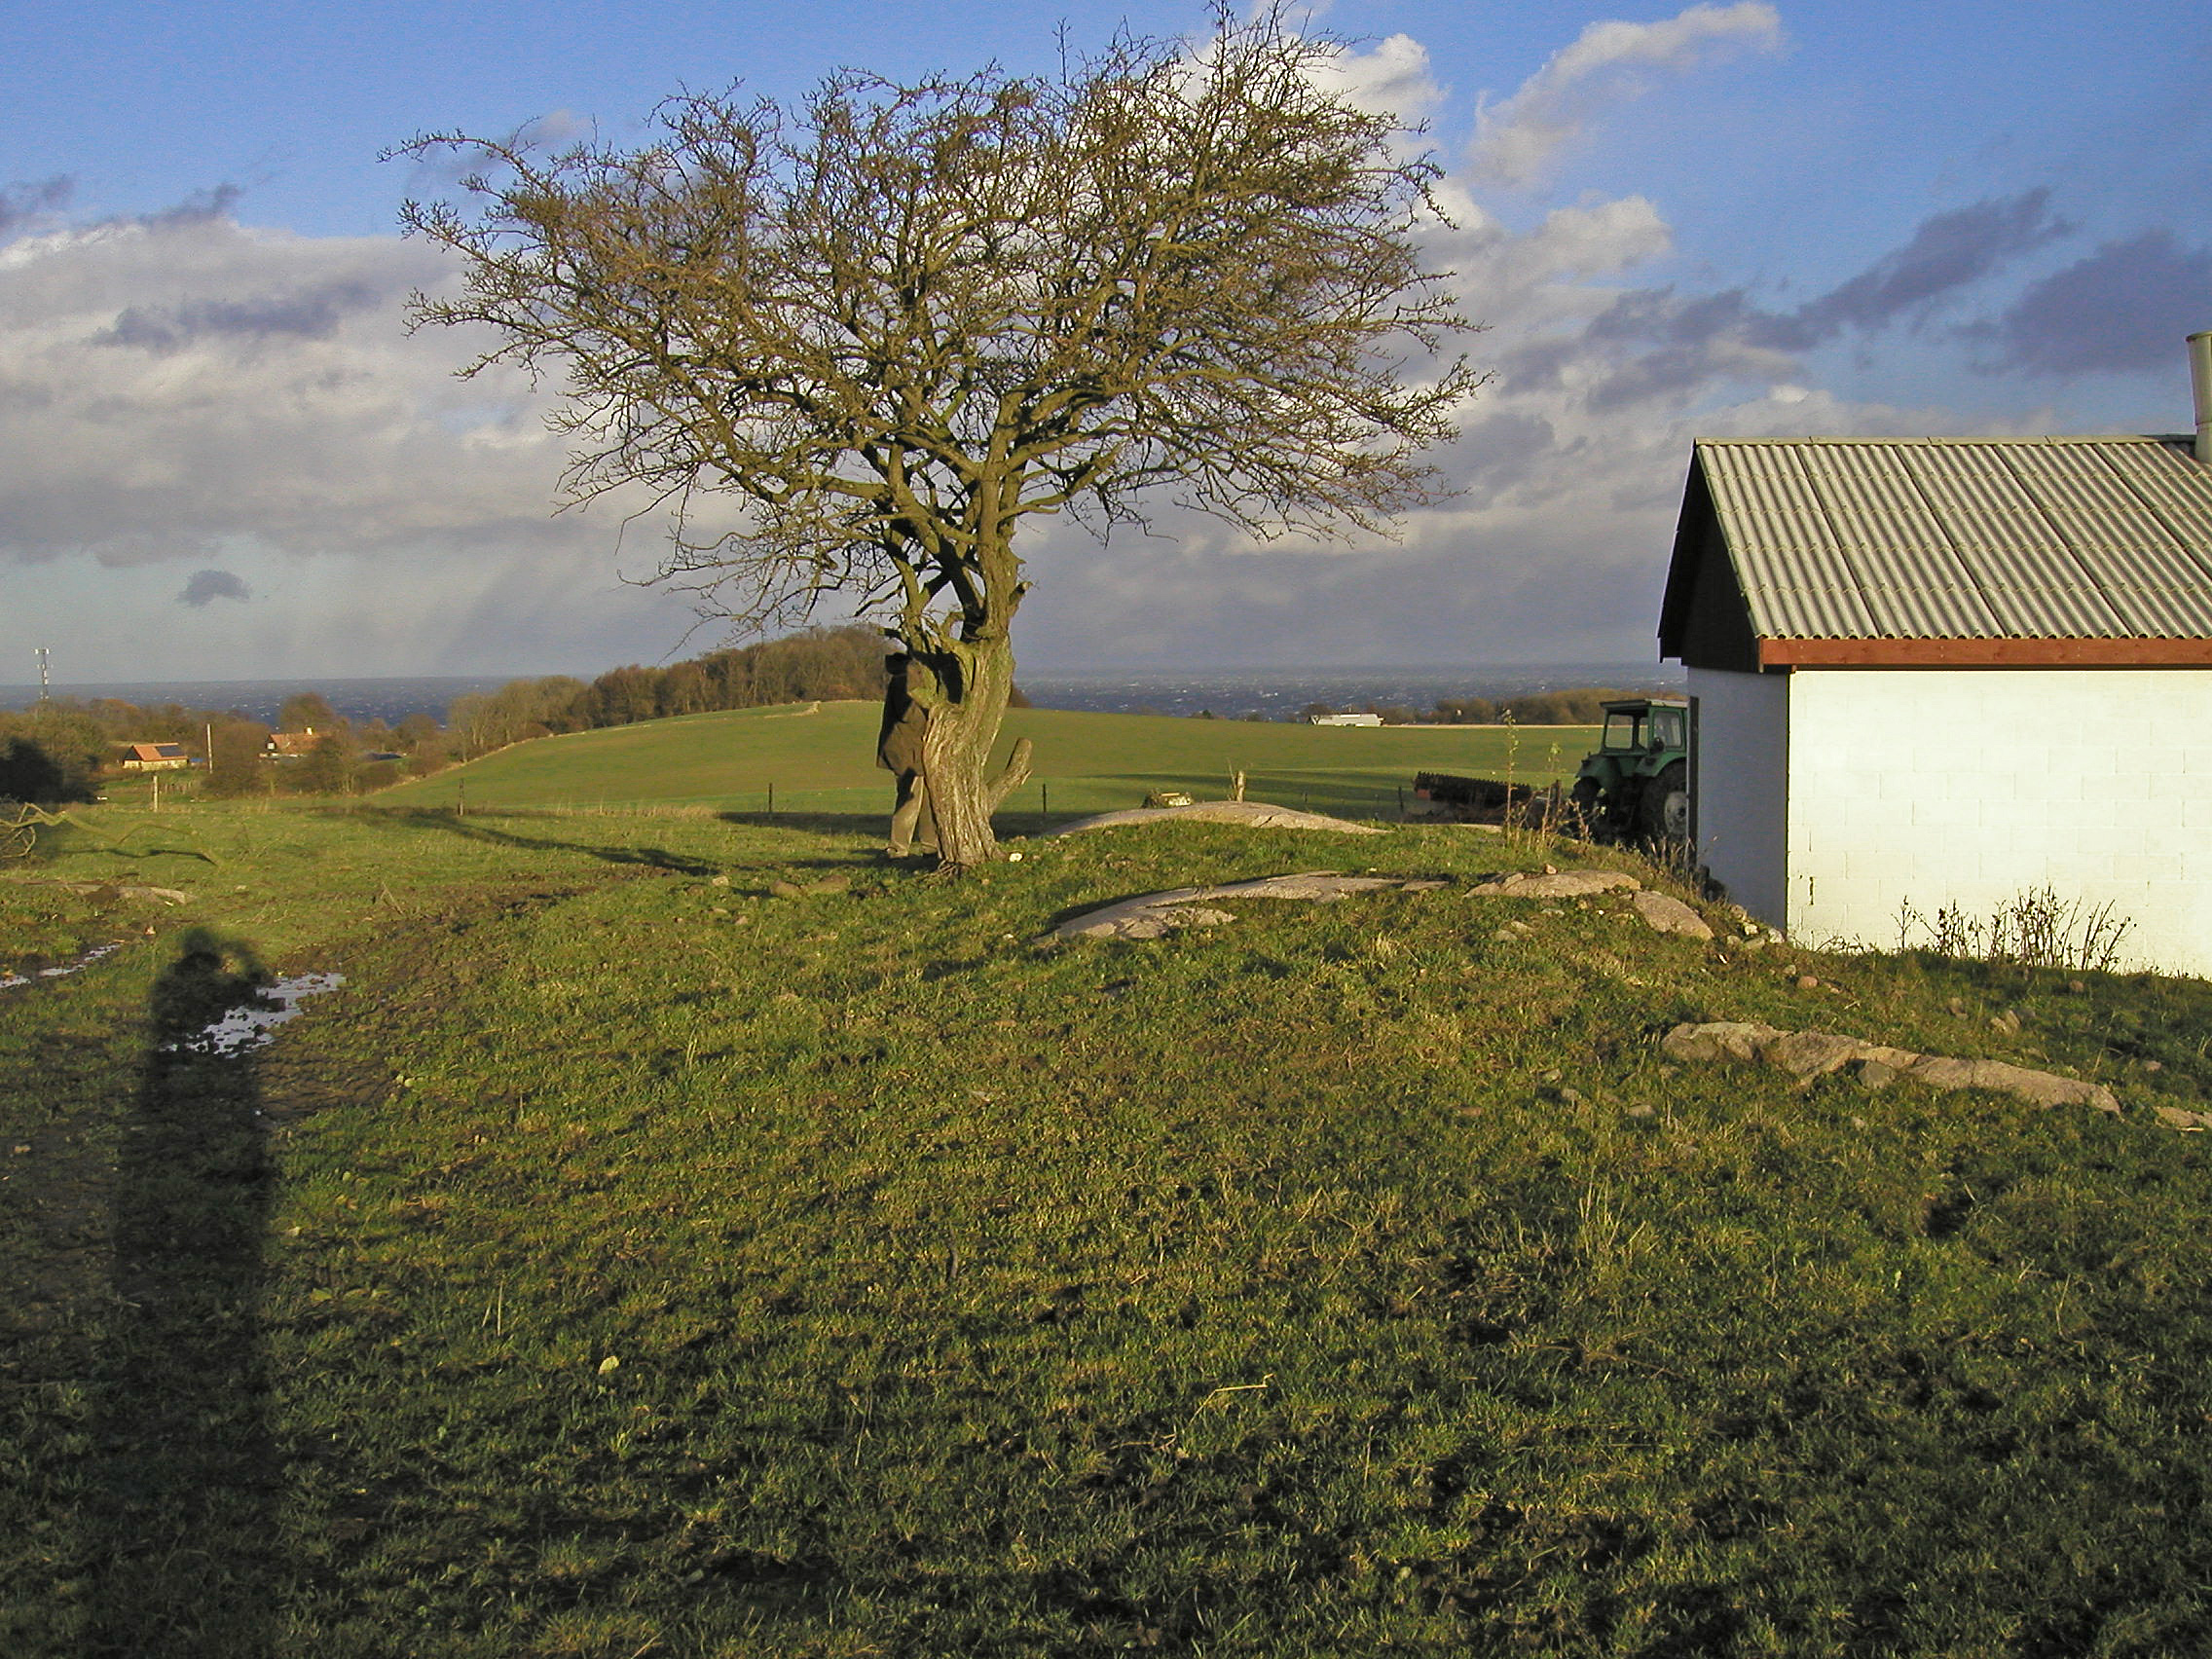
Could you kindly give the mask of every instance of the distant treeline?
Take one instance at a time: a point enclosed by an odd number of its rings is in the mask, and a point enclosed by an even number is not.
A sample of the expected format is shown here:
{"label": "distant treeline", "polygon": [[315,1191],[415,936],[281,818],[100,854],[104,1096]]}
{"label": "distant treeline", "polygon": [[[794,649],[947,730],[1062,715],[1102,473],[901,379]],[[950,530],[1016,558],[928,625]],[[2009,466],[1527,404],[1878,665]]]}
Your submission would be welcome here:
{"label": "distant treeline", "polygon": [[850,699],[880,700],[885,689],[887,643],[880,629],[856,624],[819,629],[747,646],[722,649],[657,669],[634,665],[610,670],[589,682],[562,676],[513,681],[493,693],[464,695],[450,706],[447,736],[461,757],[472,757],[526,739],[684,715],[788,703]]}
{"label": "distant treeline", "polygon": [[[214,795],[362,793],[532,738],[689,714],[804,701],[882,698],[887,642],[879,629],[853,624],[714,652],[664,667],[625,666],[586,682],[567,676],[517,680],[491,693],[463,696],[450,706],[445,728],[427,715],[411,716],[394,727],[376,719],[356,727],[313,691],[286,698],[275,728],[239,712],[133,704],[118,699],[57,699],[21,712],[0,711],[0,799],[55,804],[93,799],[101,779],[118,775],[123,744],[181,744],[194,764],[170,786]],[[314,734],[273,754],[272,733]]]}
{"label": "distant treeline", "polygon": [[[118,699],[61,699],[20,712],[0,711],[0,801],[28,800],[50,805],[94,798],[100,778],[116,773],[122,744],[179,743],[196,762],[175,784],[215,795],[364,793],[528,739],[677,716],[796,702],[882,698],[887,642],[877,628],[856,623],[712,652],[664,667],[624,666],[586,682],[563,676],[516,680],[488,694],[464,695],[450,706],[446,727],[420,714],[389,727],[379,719],[354,727],[313,691],[286,699],[275,731],[315,734],[281,757],[270,754],[272,727],[238,711],[202,710],[175,703],[140,706]],[[1294,719],[1320,714],[1372,713],[1390,724],[1595,724],[1604,700],[1635,694],[1598,686],[1497,698],[1443,698],[1428,712],[1371,702],[1350,708],[1309,703]]]}
{"label": "distant treeline", "polygon": [[1324,703],[1308,704],[1301,712],[1302,717],[1353,713],[1377,714],[1387,724],[1596,724],[1602,722],[1604,702],[1635,696],[1637,692],[1605,687],[1579,687],[1494,699],[1475,696],[1440,699],[1427,714],[1406,706],[1371,702],[1340,708]]}
{"label": "distant treeline", "polygon": [[412,716],[393,728],[377,719],[357,728],[335,713],[322,695],[307,691],[285,699],[276,730],[316,734],[283,760],[270,756],[271,726],[240,711],[202,710],[177,703],[139,705],[116,698],[57,698],[22,711],[0,711],[0,801],[30,801],[46,806],[95,799],[101,781],[120,772],[123,746],[138,742],[181,746],[192,765],[169,779],[170,788],[218,795],[364,793],[397,781],[411,770],[433,770],[446,763],[443,732],[429,716]]}

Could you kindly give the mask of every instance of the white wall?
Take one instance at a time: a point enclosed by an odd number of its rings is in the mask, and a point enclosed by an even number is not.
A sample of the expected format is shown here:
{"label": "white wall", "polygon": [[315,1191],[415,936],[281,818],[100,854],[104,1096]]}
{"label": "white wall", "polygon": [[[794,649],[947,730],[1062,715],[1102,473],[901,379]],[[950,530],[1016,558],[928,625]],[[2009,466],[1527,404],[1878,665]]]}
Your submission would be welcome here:
{"label": "white wall", "polygon": [[[1845,939],[1894,948],[1901,903],[1928,916],[1949,903],[1981,917],[2027,889],[2048,885],[2063,900],[2112,905],[2134,924],[2121,948],[2128,963],[2212,977],[2212,670],[1798,670],[1788,676],[1786,928],[1804,942]],[[1720,789],[1766,788],[1772,742],[1756,731],[1738,781]],[[1723,826],[1758,822],[1748,807],[1731,802],[1712,827],[1716,856]],[[1719,763],[1719,734],[1707,702],[1702,735],[1710,774]],[[1731,682],[1781,677],[1706,676]]]}
{"label": "white wall", "polygon": [[1786,875],[1789,675],[1738,673],[1691,668],[1686,679],[1695,713],[1691,788],[1698,861],[1726,888],[1731,899],[1764,921],[1782,927],[1788,920]]}

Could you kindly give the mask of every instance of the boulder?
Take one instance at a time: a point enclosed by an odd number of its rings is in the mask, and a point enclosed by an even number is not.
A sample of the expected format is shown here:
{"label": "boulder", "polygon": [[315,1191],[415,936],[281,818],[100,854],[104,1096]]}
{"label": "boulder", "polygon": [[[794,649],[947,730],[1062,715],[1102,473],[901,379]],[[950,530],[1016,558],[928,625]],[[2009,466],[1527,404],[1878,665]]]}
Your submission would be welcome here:
{"label": "boulder", "polygon": [[2037,1106],[2084,1105],[2117,1115],[2120,1106],[2111,1090],[2101,1086],[1994,1060],[1968,1060],[1923,1055],[1903,1069],[1904,1075],[1937,1088],[1981,1088],[2010,1093]]}
{"label": "boulder", "polygon": [[1235,920],[1231,913],[1198,904],[1132,908],[1122,906],[1083,919],[1088,924],[1076,931],[1057,930],[1057,937],[1142,940],[1161,938],[1186,928],[1221,925]]}
{"label": "boulder", "polygon": [[1761,1059],[1803,1082],[1834,1072],[1855,1060],[1868,1057],[1869,1045],[1857,1038],[1808,1030],[1781,1033],[1763,1045]]}
{"label": "boulder", "polygon": [[1357,834],[1386,834],[1385,829],[1263,802],[1262,801],[1199,801],[1187,805],[1137,808],[1105,813],[1055,828],[1047,833],[1056,836],[1125,824],[1139,824],[1169,820],[1228,823],[1253,828],[1319,830]]}
{"label": "boulder", "polygon": [[1761,1057],[1766,1043],[1788,1034],[1768,1025],[1747,1022],[1713,1022],[1677,1025],[1662,1040],[1661,1048],[1671,1058],[1684,1062],[1755,1061]]}
{"label": "boulder", "polygon": [[1632,895],[1631,903],[1637,914],[1654,931],[1702,941],[1714,939],[1714,931],[1690,904],[1666,895],[1643,889]]}
{"label": "boulder", "polygon": [[1622,871],[1604,869],[1558,872],[1513,872],[1479,883],[1471,891],[1481,897],[1531,900],[1587,897],[1617,889],[1636,891],[1641,888],[1637,878]]}
{"label": "boulder", "polygon": [[1998,1061],[1927,1055],[1844,1035],[1808,1030],[1791,1032],[1749,1021],[1677,1025],[1660,1042],[1663,1052],[1680,1061],[1760,1063],[1785,1071],[1803,1084],[1855,1064],[1861,1081],[1875,1088],[1902,1076],[1938,1089],[1976,1088],[2008,1093],[2036,1106],[2083,1105],[2116,1115],[2120,1109],[2116,1096],[2103,1086]]}
{"label": "boulder", "polygon": [[1232,914],[1202,905],[1213,900],[1272,899],[1330,902],[1354,894],[1388,889],[1433,890],[1443,882],[1320,871],[1296,873],[1227,884],[1172,890],[1133,898],[1069,919],[1053,930],[1053,939],[1153,939],[1193,925],[1214,925],[1235,920]]}

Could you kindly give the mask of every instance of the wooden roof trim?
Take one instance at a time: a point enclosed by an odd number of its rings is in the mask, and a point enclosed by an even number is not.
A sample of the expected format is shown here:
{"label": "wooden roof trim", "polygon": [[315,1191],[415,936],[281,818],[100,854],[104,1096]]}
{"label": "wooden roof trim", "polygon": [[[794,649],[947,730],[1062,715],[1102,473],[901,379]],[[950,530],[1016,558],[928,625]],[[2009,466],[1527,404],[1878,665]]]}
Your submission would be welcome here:
{"label": "wooden roof trim", "polygon": [[1758,642],[1759,667],[1872,666],[1893,667],[2212,667],[2212,638],[2130,639],[2067,638],[2057,639],[1982,638],[1978,639],[1763,639]]}

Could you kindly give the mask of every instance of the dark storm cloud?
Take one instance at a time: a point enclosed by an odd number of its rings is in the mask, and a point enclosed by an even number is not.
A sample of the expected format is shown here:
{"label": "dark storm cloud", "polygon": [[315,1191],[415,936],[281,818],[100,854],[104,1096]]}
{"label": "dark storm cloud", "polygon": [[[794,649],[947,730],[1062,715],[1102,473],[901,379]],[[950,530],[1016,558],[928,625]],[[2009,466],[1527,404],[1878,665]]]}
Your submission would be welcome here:
{"label": "dark storm cloud", "polygon": [[230,218],[243,192],[238,185],[225,183],[192,193],[173,206],[146,214],[130,216],[118,222],[135,224],[151,229],[160,229],[209,223]]}
{"label": "dark storm cloud", "polygon": [[70,175],[55,175],[41,181],[18,183],[0,189],[0,234],[7,234],[26,221],[65,206],[73,194],[76,180]]}
{"label": "dark storm cloud", "polygon": [[193,608],[203,608],[217,599],[246,601],[251,598],[251,589],[245,581],[232,572],[213,569],[203,569],[193,574],[177,597],[177,602]]}
{"label": "dark storm cloud", "polygon": [[1995,348],[1990,358],[1976,365],[1988,374],[2022,369],[2055,375],[2134,370],[2178,364],[2183,337],[2212,325],[2212,247],[2185,247],[2167,231],[2159,228],[2126,240],[2110,241],[2083,260],[2030,284],[1995,323],[1971,330],[1971,336]]}
{"label": "dark storm cloud", "polygon": [[1533,467],[1563,452],[1563,442],[1550,420],[1533,413],[1498,412],[1464,423],[1454,457],[1453,483],[1457,489],[1489,491],[1520,483]]}
{"label": "dark storm cloud", "polygon": [[95,344],[133,347],[156,351],[174,350],[203,338],[219,337],[247,340],[287,339],[328,339],[348,313],[373,307],[381,296],[365,283],[346,282],[312,291],[231,300],[203,301],[175,306],[131,306],[119,313],[111,329],[93,338]]}
{"label": "dark storm cloud", "polygon": [[[1851,329],[1871,333],[1925,313],[1934,303],[1997,272],[2010,261],[2072,229],[2050,211],[2048,189],[2039,188],[1934,215],[1923,221],[1905,242],[1832,289],[1788,312],[1762,308],[1742,287],[1684,297],[1671,287],[1625,292],[1588,325],[1583,343],[1619,349],[1650,348],[1595,385],[1590,394],[1593,407],[1612,407],[1693,391],[1734,371],[1771,366],[1774,354],[1801,352],[1825,345]],[[1565,359],[1556,352],[1507,364],[1508,377],[1530,387],[1557,381]]]}
{"label": "dark storm cloud", "polygon": [[1769,339],[1759,342],[1798,350],[1826,341],[1848,326],[1873,330],[1944,295],[1991,275],[2009,260],[2068,233],[2073,227],[2050,212],[2048,188],[2037,188],[2009,198],[1994,199],[1925,219],[1906,243],[1827,293],[1776,322]]}
{"label": "dark storm cloud", "polygon": [[1671,347],[1638,355],[1592,386],[1587,397],[1592,410],[1612,410],[1659,399],[1694,393],[1708,387],[1724,369],[1710,350],[1697,347]]}

